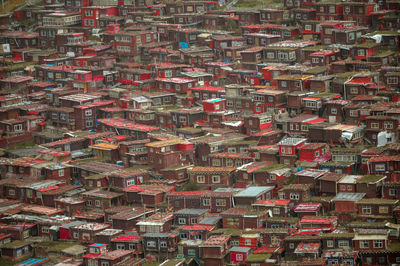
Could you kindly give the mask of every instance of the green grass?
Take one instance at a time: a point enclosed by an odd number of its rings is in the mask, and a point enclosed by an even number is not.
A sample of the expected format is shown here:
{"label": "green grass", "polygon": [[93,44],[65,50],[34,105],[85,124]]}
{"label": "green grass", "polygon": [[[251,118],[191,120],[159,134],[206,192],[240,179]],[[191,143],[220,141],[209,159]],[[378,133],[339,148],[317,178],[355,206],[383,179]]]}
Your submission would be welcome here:
{"label": "green grass", "polygon": [[160,263],[153,261],[154,262],[149,261],[145,263],[144,262],[144,266],[158,266]]}
{"label": "green grass", "polygon": [[25,142],[12,146],[11,146],[6,149],[12,150],[21,149],[33,147],[35,146],[35,144],[33,140],[30,141],[26,142]]}
{"label": "green grass", "polygon": [[43,241],[45,242],[41,242],[36,245],[38,247],[47,248],[47,251],[50,252],[60,252],[65,249],[75,245],[77,245],[77,243],[73,242],[68,242],[50,241]]}
{"label": "green grass", "polygon": [[280,4],[283,2],[279,0],[239,0],[234,6],[234,7],[245,8],[251,8],[255,7],[268,5],[275,4]]}
{"label": "green grass", "polygon": [[271,257],[271,254],[267,253],[259,253],[255,254],[253,253],[248,256],[245,261],[248,263],[255,262],[263,262]]}
{"label": "green grass", "polygon": [[[11,259],[1,258],[0,256],[0,265],[4,266],[8,266],[15,265],[19,263],[19,261],[9,260]],[[22,259],[25,260],[29,258],[27,258]]]}

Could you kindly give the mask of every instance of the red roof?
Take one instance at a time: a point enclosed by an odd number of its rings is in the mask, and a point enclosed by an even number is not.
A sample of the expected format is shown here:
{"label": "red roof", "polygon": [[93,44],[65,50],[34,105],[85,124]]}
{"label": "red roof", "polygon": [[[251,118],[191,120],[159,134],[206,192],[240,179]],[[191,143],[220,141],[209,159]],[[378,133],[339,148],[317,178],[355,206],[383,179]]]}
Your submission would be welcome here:
{"label": "red roof", "polygon": [[252,205],[269,206],[285,206],[289,205],[290,201],[291,200],[258,200]]}
{"label": "red roof", "polygon": [[135,235],[122,235],[118,236],[112,239],[112,241],[120,241],[118,242],[125,241],[138,241],[136,240],[141,239],[141,236]]}
{"label": "red roof", "polygon": [[304,122],[305,123],[310,124],[314,124],[324,122],[328,119],[318,118],[316,119]]}

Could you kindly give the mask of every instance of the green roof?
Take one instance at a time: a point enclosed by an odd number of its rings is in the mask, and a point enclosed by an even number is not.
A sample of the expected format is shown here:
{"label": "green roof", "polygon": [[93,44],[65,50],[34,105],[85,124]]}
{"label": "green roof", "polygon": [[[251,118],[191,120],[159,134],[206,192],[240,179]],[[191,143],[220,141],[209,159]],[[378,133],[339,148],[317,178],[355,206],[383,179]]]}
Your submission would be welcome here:
{"label": "green roof", "polygon": [[316,51],[323,50],[328,48],[328,45],[314,45],[316,46],[311,46],[303,48],[303,51]]}
{"label": "green roof", "polygon": [[308,201],[309,202],[314,202],[318,203],[323,202],[329,202],[334,198],[332,197],[328,197],[312,196],[314,197],[310,197]]}
{"label": "green roof", "polygon": [[396,243],[389,243],[387,249],[387,250],[392,251],[400,251],[400,243],[398,242]]}
{"label": "green roof", "polygon": [[7,248],[12,249],[19,248],[32,243],[33,242],[28,241],[16,240],[13,241],[2,245],[1,248]]}
{"label": "green roof", "polygon": [[316,67],[315,67],[308,69],[303,73],[308,74],[318,74],[322,72],[326,71],[327,67],[326,69],[326,66],[318,66]]}
{"label": "green roof", "polygon": [[358,183],[375,183],[382,179],[383,178],[385,177],[381,175],[366,175],[364,176],[360,179],[357,180]]}
{"label": "green roof", "polygon": [[258,143],[258,141],[256,140],[239,140],[235,141],[232,141],[223,143],[223,146],[227,146],[240,145],[255,145],[253,144],[257,145]]}
{"label": "green roof", "polygon": [[349,227],[354,228],[352,227],[367,228],[385,228],[386,226],[386,222],[370,222],[356,221],[352,221],[354,222],[347,223],[346,226]]}
{"label": "green roof", "polygon": [[284,167],[284,165],[283,164],[275,163],[273,164],[271,164],[260,168],[254,171],[256,173],[264,172],[270,170]]}
{"label": "green roof", "polygon": [[333,97],[341,94],[336,93],[324,92],[323,92],[324,93],[313,94],[309,96],[311,97],[322,98],[329,97]]}
{"label": "green roof", "polygon": [[188,127],[183,127],[185,128],[180,128],[176,129],[177,132],[190,133],[194,134],[196,133],[200,133],[204,131],[200,128]]}
{"label": "green roof", "polygon": [[222,228],[215,230],[211,231],[211,234],[221,234],[235,236],[241,236],[243,232],[244,231],[240,229],[230,228]]}
{"label": "green roof", "polygon": [[379,54],[371,55],[371,57],[385,57],[391,55],[395,54],[394,53],[394,52],[389,50],[385,50],[378,53]]}
{"label": "green roof", "polygon": [[372,48],[380,45],[378,43],[370,42],[367,42],[363,43],[354,45],[354,48]]}
{"label": "green roof", "polygon": [[50,241],[45,241],[43,242],[38,243],[34,246],[39,247],[46,248],[47,250],[47,252],[60,252],[65,249],[79,244],[75,242],[68,242]]}
{"label": "green roof", "polygon": [[357,204],[390,204],[395,204],[399,201],[397,200],[388,199],[380,198],[365,198],[358,201]]}
{"label": "green roof", "polygon": [[33,62],[25,62],[21,63],[13,64],[8,66],[4,66],[1,68],[5,71],[11,71],[24,68],[31,65],[35,65],[35,63]]}
{"label": "green roof", "polygon": [[343,72],[345,73],[336,74],[336,77],[342,79],[347,79],[353,76],[359,72]]}
{"label": "green roof", "polygon": [[263,262],[271,257],[271,253],[252,253],[254,254],[250,254],[246,259],[245,262],[250,263]]}

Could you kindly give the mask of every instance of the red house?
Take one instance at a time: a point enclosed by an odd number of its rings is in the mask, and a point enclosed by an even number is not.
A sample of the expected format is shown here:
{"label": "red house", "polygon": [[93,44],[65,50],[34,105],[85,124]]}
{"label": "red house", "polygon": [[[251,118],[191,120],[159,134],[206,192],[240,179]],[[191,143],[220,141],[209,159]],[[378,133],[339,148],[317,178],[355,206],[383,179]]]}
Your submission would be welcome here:
{"label": "red house", "polygon": [[336,216],[323,217],[319,216],[304,216],[300,221],[300,228],[306,228],[311,229],[309,228],[315,229],[319,229],[325,231],[331,232],[337,229],[338,219]]}
{"label": "red house", "polygon": [[242,247],[234,246],[229,250],[230,252],[230,262],[234,264],[239,264],[243,263],[248,255],[250,254],[251,248],[247,247]]}
{"label": "red house", "polygon": [[208,113],[212,113],[216,112],[225,111],[226,104],[226,100],[221,98],[217,98],[215,99],[211,99],[203,101],[203,108],[204,112]]}
{"label": "red house", "polygon": [[117,16],[118,12],[117,7],[107,6],[88,6],[86,7],[82,7],[81,10],[82,23],[82,27],[87,28],[99,28],[98,22],[99,18],[99,17],[106,16]]}
{"label": "red house", "polygon": [[325,161],[330,158],[329,146],[325,143],[310,143],[302,146],[298,148],[299,150],[299,160],[301,161],[305,161],[312,162],[318,160],[325,160]]}
{"label": "red house", "polygon": [[307,139],[303,138],[287,138],[282,140],[278,143],[280,159],[280,163],[287,165],[294,165],[294,164],[297,160],[297,151],[300,147],[304,145]]}

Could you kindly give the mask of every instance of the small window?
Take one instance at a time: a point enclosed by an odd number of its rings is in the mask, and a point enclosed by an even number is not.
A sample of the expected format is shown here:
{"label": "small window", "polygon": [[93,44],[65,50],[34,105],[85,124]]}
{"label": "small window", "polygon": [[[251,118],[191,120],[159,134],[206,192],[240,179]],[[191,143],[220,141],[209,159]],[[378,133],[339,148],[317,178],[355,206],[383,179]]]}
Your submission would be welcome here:
{"label": "small window", "polygon": [[334,241],[332,240],[327,240],[327,247],[329,248],[333,248],[334,246]]}

